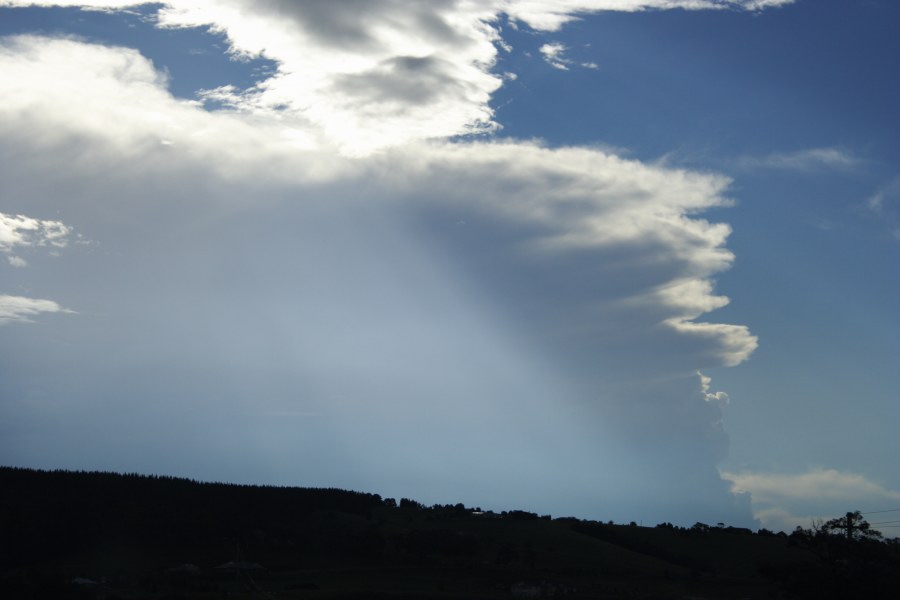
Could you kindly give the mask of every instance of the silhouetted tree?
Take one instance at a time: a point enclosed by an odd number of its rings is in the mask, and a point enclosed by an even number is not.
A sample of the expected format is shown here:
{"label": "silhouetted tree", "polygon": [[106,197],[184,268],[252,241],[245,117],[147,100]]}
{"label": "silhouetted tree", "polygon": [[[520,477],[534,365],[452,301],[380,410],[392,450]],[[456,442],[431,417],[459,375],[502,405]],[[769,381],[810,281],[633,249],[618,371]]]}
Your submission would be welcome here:
{"label": "silhouetted tree", "polygon": [[422,509],[425,507],[417,501],[411,499],[405,498],[401,498],[399,505],[400,508],[413,509]]}
{"label": "silhouetted tree", "polygon": [[877,540],[882,538],[881,532],[873,529],[859,511],[847,512],[844,517],[835,518],[815,526],[816,532],[821,535],[840,535],[849,540]]}

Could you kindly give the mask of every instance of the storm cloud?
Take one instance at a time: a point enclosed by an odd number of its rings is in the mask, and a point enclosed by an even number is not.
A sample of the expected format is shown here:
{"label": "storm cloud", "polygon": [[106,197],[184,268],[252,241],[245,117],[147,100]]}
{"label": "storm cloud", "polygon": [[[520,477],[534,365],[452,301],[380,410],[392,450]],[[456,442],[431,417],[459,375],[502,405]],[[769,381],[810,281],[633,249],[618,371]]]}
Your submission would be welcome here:
{"label": "storm cloud", "polygon": [[700,369],[741,363],[757,345],[745,326],[702,321],[702,316],[728,302],[713,292],[713,276],[730,266],[729,227],[698,216],[706,209],[728,205],[726,178],[632,161],[590,148],[548,148],[533,142],[417,142],[354,158],[284,136],[283,124],[242,112],[211,112],[168,95],[164,76],[134,50],[42,37],[6,38],[0,47],[1,95],[16,100],[0,107],[0,173],[6,211],[59,219],[96,243],[68,248],[60,259],[14,274],[17,280],[79,314],[3,331],[3,455],[17,463],[65,465],[76,447],[79,465],[248,481],[366,488],[388,494],[575,513],[688,521],[700,512],[712,520],[750,522],[749,506],[719,476],[715,466],[728,450],[719,401]]}

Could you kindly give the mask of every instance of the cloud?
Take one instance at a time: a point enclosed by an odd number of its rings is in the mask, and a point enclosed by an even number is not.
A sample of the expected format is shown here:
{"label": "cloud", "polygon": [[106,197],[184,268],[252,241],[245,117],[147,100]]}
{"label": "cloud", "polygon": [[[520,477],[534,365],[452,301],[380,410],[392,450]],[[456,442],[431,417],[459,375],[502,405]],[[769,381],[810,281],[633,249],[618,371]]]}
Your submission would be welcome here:
{"label": "cloud", "polygon": [[13,323],[32,323],[31,317],[43,313],[72,312],[61,307],[55,302],[48,300],[28,298],[26,297],[6,295],[0,295],[0,326],[7,325]]}
{"label": "cloud", "polygon": [[327,3],[301,3],[273,0],[265,2],[172,2],[158,13],[161,27],[210,27],[227,35],[236,56],[264,56],[278,62],[278,72],[251,89],[232,93],[228,99],[232,108],[253,114],[277,114],[301,129],[311,128],[349,154],[363,154],[380,148],[420,140],[494,131],[497,127],[488,100],[503,82],[501,77],[490,72],[496,60],[498,33],[491,24],[496,18],[495,7],[446,1],[412,5],[394,0]]}
{"label": "cloud", "polygon": [[555,43],[546,43],[539,48],[540,53],[543,55],[545,61],[556,69],[565,70],[569,69],[568,65],[572,62],[564,57],[567,48],[564,44],[553,42]]}
{"label": "cloud", "polygon": [[[335,144],[348,154],[361,155],[386,147],[427,139],[489,133],[498,129],[489,100],[502,83],[503,77],[493,72],[499,46],[504,45],[497,23],[502,13],[542,31],[554,31],[580,14],[608,10],[632,11],[651,9],[734,9],[754,10],[785,4],[790,0],[576,0],[565,2],[498,0],[476,4],[444,0],[422,3],[382,0],[306,3],[282,0],[172,0],[162,3],[156,15],[158,26],[174,28],[207,27],[228,37],[234,57],[265,57],[277,62],[276,73],[247,90],[226,86],[201,93],[199,98],[249,114],[274,116],[322,143]],[[79,6],[98,9],[127,8],[141,3],[128,0],[42,0],[0,0],[0,6]],[[562,46],[546,44],[545,58],[556,68],[567,68],[568,61],[562,57]]]}
{"label": "cloud", "polygon": [[888,229],[893,238],[900,241],[900,175],[884,185],[880,186],[866,201],[864,206],[869,215],[879,219]]}
{"label": "cloud", "polygon": [[[67,246],[73,229],[59,220],[42,220],[19,214],[15,215],[0,212],[0,252],[7,254],[7,262],[11,267],[20,269],[28,266],[28,260],[12,252],[39,248],[48,249],[53,253]],[[54,301],[7,295],[0,295],[0,326],[15,322],[24,323],[33,322],[29,317],[46,312],[72,312],[63,309]]]}
{"label": "cloud", "polygon": [[59,220],[42,220],[21,215],[11,215],[0,212],[0,252],[9,253],[18,248],[39,247],[64,248],[68,245],[72,229]]}
{"label": "cloud", "polygon": [[728,404],[730,399],[727,393],[721,391],[711,392],[711,387],[712,379],[698,371],[698,376],[700,377],[701,385],[701,392],[707,402],[711,402],[724,404]]}
{"label": "cloud", "polygon": [[[799,525],[807,528],[813,519],[832,518],[852,509],[877,509],[885,505],[893,505],[900,501],[900,491],[889,489],[862,474],[819,467],[800,473],[788,474],[784,473],[756,472],[722,473],[723,477],[731,482],[734,493],[751,493],[754,513],[767,527],[790,530]],[[806,514],[798,515],[801,511]]]}
{"label": "cloud", "polygon": [[[565,54],[569,49],[563,44],[556,42],[551,42],[542,45],[538,50],[543,56],[545,61],[553,67],[560,70],[569,70],[570,65],[577,64],[572,60],[567,58]],[[598,64],[591,62],[576,63],[581,67],[595,70],[599,68]]]}
{"label": "cloud", "polygon": [[762,157],[745,157],[738,160],[737,165],[741,168],[751,170],[767,169],[806,172],[827,169],[834,169],[844,171],[854,170],[862,164],[863,160],[837,148],[824,147],[803,150],[791,153],[775,153]]}
{"label": "cloud", "polygon": [[786,499],[802,499],[823,498],[847,501],[869,496],[887,500],[900,500],[900,491],[892,491],[866,479],[864,475],[823,468],[815,468],[805,473],[797,474],[746,473],[726,474],[737,490],[751,492],[759,502],[768,502]]}
{"label": "cloud", "polygon": [[[103,322],[66,324],[67,345],[20,340],[0,348],[4,361],[45,361],[40,374],[18,369],[5,385],[58,397],[123,436],[120,441],[81,430],[44,430],[48,449],[66,442],[101,460],[128,460],[116,447],[144,434],[147,452],[134,453],[133,462],[154,460],[151,469],[184,472],[184,463],[167,463],[169,448],[181,448],[193,467],[212,476],[207,469],[233,455],[242,476],[368,488],[372,482],[436,501],[472,488],[501,506],[515,500],[589,515],[601,502],[610,518],[633,518],[637,511],[666,520],[746,521],[750,518],[714,468],[727,450],[720,402],[697,370],[740,363],[757,343],[745,326],[699,321],[728,301],[714,292],[713,277],[731,265],[727,224],[707,222],[699,213],[728,205],[728,178],[628,160],[593,148],[547,148],[532,142],[411,142],[352,159],[319,140],[324,123],[305,126],[266,113],[215,111],[173,98],[151,63],[134,50],[45,37],[24,36],[0,40],[0,122],[0,179],[43,215],[63,208],[76,229],[86,224],[108,252],[79,257],[78,265],[35,274],[48,288],[64,274],[67,293]],[[320,413],[313,430],[255,429],[226,420],[226,413]],[[397,68],[424,77],[450,67],[428,60],[384,63],[366,75],[390,78]],[[11,320],[61,309],[50,301],[19,299]],[[385,85],[376,78],[370,85],[342,79],[349,93],[372,94]],[[163,448],[147,429],[176,421]],[[433,102],[412,88],[393,92],[405,102]],[[316,44],[327,46],[344,28],[339,18]],[[1,407],[22,423],[33,417],[27,408]],[[546,473],[552,485],[532,485],[536,471]],[[73,394],[67,375],[75,369],[81,384]],[[301,465],[284,457],[322,456]],[[109,421],[121,413],[128,423],[112,427]],[[104,402],[116,403],[116,411],[99,410]],[[222,419],[211,428],[200,417]]]}
{"label": "cloud", "polygon": [[696,10],[710,10],[731,9],[755,11],[792,4],[796,0],[563,0],[559,1],[541,0],[506,0],[503,10],[513,18],[528,24],[532,28],[544,31],[557,31],[565,24],[578,18],[579,15],[602,11],[621,11],[634,12],[648,10],[669,10],[673,9]]}
{"label": "cloud", "polygon": [[[647,165],[593,149],[571,148],[549,149],[536,144],[519,142],[421,145],[398,149],[364,160],[348,160],[321,150],[313,151],[286,141],[281,123],[266,123],[245,115],[210,113],[167,95],[151,65],[133,51],[47,38],[19,37],[0,45],[0,63],[21,105],[4,112],[8,139],[38,147],[47,156],[58,156],[59,178],[79,180],[102,165],[126,191],[149,173],[174,177],[201,164],[217,178],[256,181],[262,172],[275,185],[310,185],[314,182],[368,181],[396,206],[423,217],[449,210],[465,215],[470,236],[480,221],[484,243],[491,242],[489,227],[524,232],[496,241],[509,247],[503,269],[526,278],[528,269],[546,269],[573,255],[582,258],[573,264],[622,278],[623,286],[597,287],[586,273],[582,284],[569,284],[571,305],[540,304],[543,332],[559,328],[589,333],[626,322],[617,319],[605,325],[597,309],[638,313],[658,334],[696,340],[705,356],[697,367],[741,362],[756,344],[744,327],[699,323],[694,319],[727,304],[727,298],[713,295],[710,276],[729,267],[734,257],[724,246],[731,228],[688,215],[730,203],[724,195],[729,181],[724,177]],[[60,135],[28,140],[31,130],[53,130]],[[67,90],[68,103],[58,104],[49,87]],[[478,257],[464,254],[475,274],[484,270]],[[14,75],[30,74],[31,85]],[[5,157],[13,164],[16,156],[10,151]],[[420,197],[422,188],[430,190],[427,198]],[[161,146],[160,137],[173,143]]]}
{"label": "cloud", "polygon": [[896,177],[892,181],[885,185],[880,187],[873,195],[869,197],[866,203],[867,208],[872,212],[879,215],[883,215],[887,212],[895,210],[900,203],[900,177]]}
{"label": "cloud", "polygon": [[[264,2],[195,0],[176,0],[163,4],[156,17],[160,28],[207,27],[226,34],[234,57],[264,56],[277,62],[278,68],[272,76],[246,91],[227,86],[201,95],[247,114],[274,116],[302,131],[313,129],[320,142],[339,145],[348,154],[362,154],[383,147],[419,140],[493,131],[497,127],[489,101],[492,93],[501,86],[502,78],[491,72],[497,53],[498,32],[491,24],[497,17],[497,5],[461,4],[450,0],[417,4],[388,0],[316,3],[269,0]],[[111,7],[115,2],[63,2],[67,5]],[[6,2],[6,6],[32,4],[25,2]],[[119,2],[122,7],[137,4],[133,2]]]}

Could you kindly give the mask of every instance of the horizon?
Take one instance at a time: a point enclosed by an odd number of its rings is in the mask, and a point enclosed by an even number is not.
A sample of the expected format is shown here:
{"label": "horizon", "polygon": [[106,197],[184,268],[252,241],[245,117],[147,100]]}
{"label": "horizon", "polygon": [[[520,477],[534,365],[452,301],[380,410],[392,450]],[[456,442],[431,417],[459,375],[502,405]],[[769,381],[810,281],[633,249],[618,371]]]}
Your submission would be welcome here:
{"label": "horizon", "polygon": [[[403,506],[404,501],[424,510],[452,507],[460,507],[474,514],[489,514],[526,513],[543,519],[562,520],[574,519],[579,521],[599,523],[605,525],[632,526],[654,528],[669,526],[686,529],[704,526],[712,529],[729,529],[734,527],[727,523],[705,523],[698,521],[689,527],[674,525],[668,522],[663,522],[645,525],[640,521],[616,522],[599,518],[580,519],[574,516],[545,514],[541,515],[510,506],[503,508],[484,508],[480,506],[467,506],[463,503],[450,501],[428,505],[420,502],[414,498],[386,496],[356,489],[310,487],[291,485],[258,484],[203,480],[172,476],[159,473],[127,473],[111,471],[99,471],[56,469],[47,470],[0,465],[0,469],[4,469],[42,474],[96,475],[174,480],[190,484],[246,488],[345,492],[351,494],[356,494],[375,497],[386,506]],[[781,530],[771,531],[761,526],[756,531],[748,530],[758,534],[775,533],[789,534],[793,532]],[[821,527],[822,520],[810,522],[809,527],[801,528],[809,531]],[[875,527],[871,527],[879,534],[882,534],[885,541],[899,536],[882,533]],[[868,514],[881,514],[881,510]],[[896,509],[887,512],[895,512],[900,510]],[[855,511],[847,511],[848,515]]]}

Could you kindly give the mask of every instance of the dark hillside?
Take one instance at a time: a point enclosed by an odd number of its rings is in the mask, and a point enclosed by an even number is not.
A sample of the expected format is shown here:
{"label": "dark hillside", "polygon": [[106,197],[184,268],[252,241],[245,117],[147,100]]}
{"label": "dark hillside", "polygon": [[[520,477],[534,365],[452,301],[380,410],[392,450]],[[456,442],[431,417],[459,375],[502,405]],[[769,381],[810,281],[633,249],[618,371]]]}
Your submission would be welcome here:
{"label": "dark hillside", "polygon": [[164,477],[0,468],[0,586],[17,598],[500,598],[566,595],[576,598],[660,598],[895,597],[882,592],[897,589],[898,545],[884,542],[844,547],[812,536],[775,534],[699,524],[686,530],[666,524],[651,528],[545,516],[517,510],[495,514],[457,504],[426,507],[406,498],[398,502],[371,494],[330,489],[268,487],[207,483]]}

